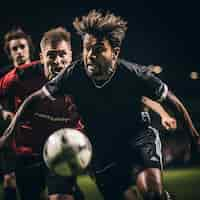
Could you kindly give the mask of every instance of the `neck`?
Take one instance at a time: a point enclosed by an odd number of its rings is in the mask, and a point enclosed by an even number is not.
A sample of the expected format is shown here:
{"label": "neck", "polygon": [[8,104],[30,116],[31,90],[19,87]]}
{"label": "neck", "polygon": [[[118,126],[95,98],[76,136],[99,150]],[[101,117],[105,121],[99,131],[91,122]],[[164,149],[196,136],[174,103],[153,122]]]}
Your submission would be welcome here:
{"label": "neck", "polygon": [[94,80],[97,81],[104,81],[108,80],[112,75],[113,77],[114,72],[115,73],[117,66],[117,64],[113,65],[109,68],[108,73],[105,74],[107,75],[103,75],[95,78]]}
{"label": "neck", "polygon": [[15,67],[17,67],[21,65],[27,64],[31,62],[31,60],[28,60],[23,63],[20,63],[20,64],[15,61],[14,64]]}

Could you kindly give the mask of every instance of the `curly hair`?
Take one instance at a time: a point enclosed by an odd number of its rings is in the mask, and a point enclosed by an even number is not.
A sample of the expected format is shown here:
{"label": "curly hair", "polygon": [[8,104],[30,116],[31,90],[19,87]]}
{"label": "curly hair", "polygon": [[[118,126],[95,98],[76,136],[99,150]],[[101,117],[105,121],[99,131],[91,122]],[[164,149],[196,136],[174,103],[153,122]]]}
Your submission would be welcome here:
{"label": "curly hair", "polygon": [[83,37],[86,35],[84,34],[89,34],[93,35],[98,38],[107,38],[113,48],[116,47],[120,47],[123,39],[124,39],[126,31],[127,31],[127,22],[123,20],[120,16],[116,16],[108,11],[107,12],[103,12],[95,10],[91,10],[88,14],[88,15],[78,18],[78,17],[74,19],[73,25],[79,35]]}
{"label": "curly hair", "polygon": [[64,40],[64,41],[68,42],[71,47],[71,36],[70,32],[68,32],[65,28],[61,27],[57,27],[52,29],[47,32],[45,32],[41,40],[40,45],[41,50],[48,44],[56,45],[59,42]]}
{"label": "curly hair", "polygon": [[34,56],[34,53],[35,49],[31,38],[30,35],[26,34],[21,28],[15,28],[5,34],[4,39],[4,51],[7,55],[10,58],[8,59],[12,59],[10,55],[10,51],[9,44],[11,40],[22,39],[22,38],[27,40],[28,46],[29,44],[30,56],[32,60]]}

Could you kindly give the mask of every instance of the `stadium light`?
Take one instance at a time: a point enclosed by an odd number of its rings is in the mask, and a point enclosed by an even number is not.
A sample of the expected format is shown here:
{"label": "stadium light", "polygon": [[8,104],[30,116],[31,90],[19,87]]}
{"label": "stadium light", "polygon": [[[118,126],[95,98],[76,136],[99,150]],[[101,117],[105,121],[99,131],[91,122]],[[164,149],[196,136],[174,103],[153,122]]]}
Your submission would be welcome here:
{"label": "stadium light", "polygon": [[156,74],[160,74],[163,70],[161,66],[159,65],[150,65],[147,67],[151,70],[150,71]]}
{"label": "stadium light", "polygon": [[199,75],[198,72],[193,71],[193,72],[190,73],[190,78],[194,80],[195,80],[199,79]]}

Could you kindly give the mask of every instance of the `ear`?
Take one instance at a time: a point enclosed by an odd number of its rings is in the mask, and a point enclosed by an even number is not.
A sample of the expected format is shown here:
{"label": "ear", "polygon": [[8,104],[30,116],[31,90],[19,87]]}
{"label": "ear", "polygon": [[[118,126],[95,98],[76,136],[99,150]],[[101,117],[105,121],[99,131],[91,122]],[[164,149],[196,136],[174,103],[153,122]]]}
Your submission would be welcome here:
{"label": "ear", "polygon": [[119,47],[115,47],[114,49],[113,47],[113,59],[117,59],[119,55],[120,51],[120,48]]}
{"label": "ear", "polygon": [[41,54],[41,51],[39,55],[41,64],[44,64],[44,61],[42,53]]}

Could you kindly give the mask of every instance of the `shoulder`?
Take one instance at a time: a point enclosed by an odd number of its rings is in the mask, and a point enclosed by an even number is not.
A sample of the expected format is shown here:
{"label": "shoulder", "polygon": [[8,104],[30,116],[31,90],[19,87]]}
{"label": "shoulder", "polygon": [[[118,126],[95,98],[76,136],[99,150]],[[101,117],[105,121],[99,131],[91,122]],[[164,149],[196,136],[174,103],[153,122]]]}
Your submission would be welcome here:
{"label": "shoulder", "polygon": [[21,70],[24,69],[35,67],[40,67],[41,66],[41,62],[38,60],[34,61],[33,61],[27,64],[25,64],[15,67],[20,70],[21,68]]}
{"label": "shoulder", "polygon": [[74,61],[67,67],[67,71],[73,73],[71,72],[76,72],[77,71],[81,68],[83,68],[83,63],[82,59],[79,59]]}
{"label": "shoulder", "polygon": [[79,59],[74,61],[71,64],[63,70],[58,76],[62,77],[63,75],[66,78],[80,76],[80,75],[82,72],[84,68],[83,67],[83,61]]}
{"label": "shoulder", "polygon": [[43,66],[39,60],[35,61],[33,61],[27,64],[21,65],[15,68],[16,72],[19,76],[20,77],[31,75],[37,74],[42,72]]}
{"label": "shoulder", "polygon": [[145,74],[150,72],[150,71],[147,66],[131,62],[123,59],[119,59],[118,63],[121,69],[128,71],[133,74],[134,74],[139,77],[144,75]]}

